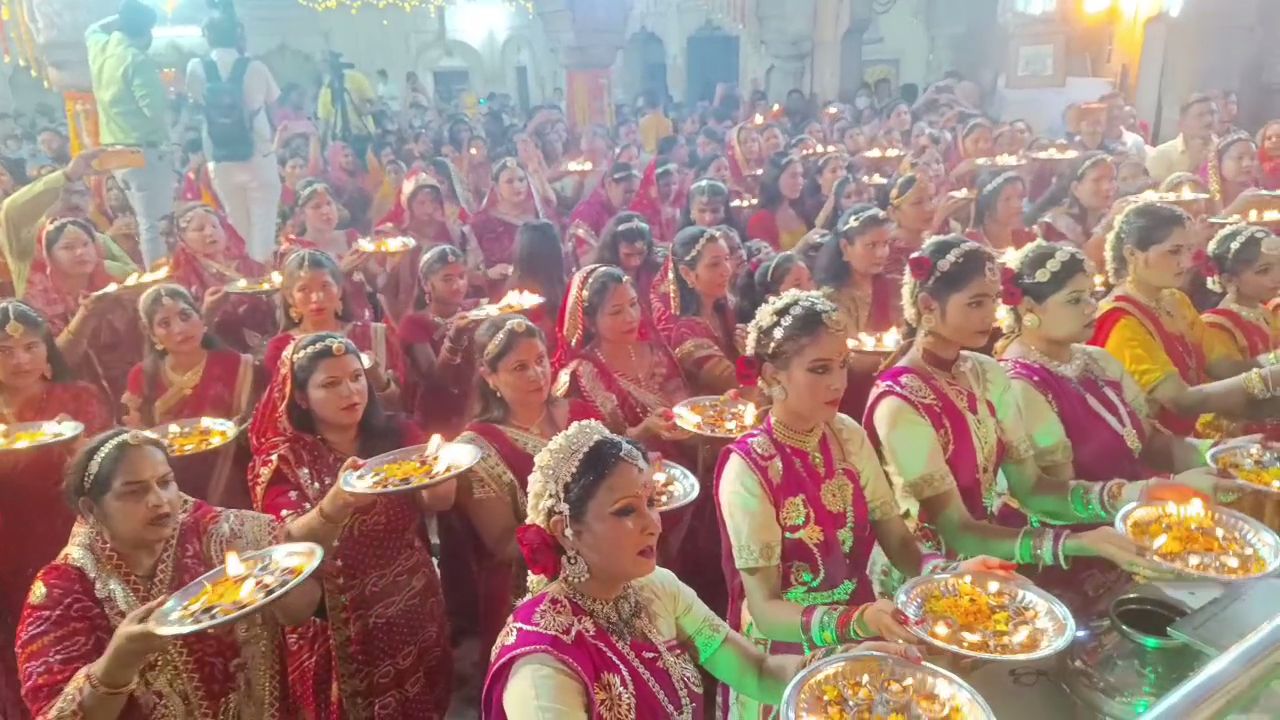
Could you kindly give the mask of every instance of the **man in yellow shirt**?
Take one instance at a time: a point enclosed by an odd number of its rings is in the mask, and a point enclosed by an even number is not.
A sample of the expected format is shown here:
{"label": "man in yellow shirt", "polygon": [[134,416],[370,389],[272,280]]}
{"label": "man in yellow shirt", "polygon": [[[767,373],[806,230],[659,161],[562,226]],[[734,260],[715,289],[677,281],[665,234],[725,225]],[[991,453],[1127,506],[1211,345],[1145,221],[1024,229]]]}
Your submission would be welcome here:
{"label": "man in yellow shirt", "polygon": [[1190,96],[1181,107],[1179,119],[1180,134],[1176,138],[1158,146],[1147,155],[1147,169],[1158,184],[1177,172],[1197,172],[1207,159],[1215,141],[1213,133],[1218,119],[1218,107],[1210,95],[1197,93]]}
{"label": "man in yellow shirt", "polygon": [[659,143],[663,138],[674,135],[674,126],[671,120],[665,116],[661,103],[654,91],[650,90],[643,94],[643,107],[645,114],[638,123],[639,136],[646,153],[650,156],[656,155]]}
{"label": "man in yellow shirt", "polygon": [[[321,134],[331,141],[338,140],[351,145],[357,159],[363,162],[375,131],[373,113],[378,97],[374,87],[364,75],[342,63],[335,57],[330,60],[328,77],[320,89],[317,100],[317,116],[322,125]],[[339,92],[344,98],[336,107],[333,99],[333,86],[340,85]],[[341,72],[341,81],[334,82],[338,72]]]}

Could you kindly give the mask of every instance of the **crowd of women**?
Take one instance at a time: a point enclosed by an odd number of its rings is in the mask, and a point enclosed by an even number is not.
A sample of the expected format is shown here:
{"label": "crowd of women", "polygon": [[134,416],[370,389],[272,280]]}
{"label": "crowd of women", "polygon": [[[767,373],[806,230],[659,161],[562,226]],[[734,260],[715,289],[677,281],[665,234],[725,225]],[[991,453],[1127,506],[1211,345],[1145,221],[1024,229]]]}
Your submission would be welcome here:
{"label": "crowd of women", "polygon": [[[0,225],[11,297],[0,302],[0,409],[5,424],[71,418],[86,426],[79,442],[0,454],[0,715],[6,718],[442,718],[467,674],[483,674],[483,718],[765,718],[802,665],[853,643],[915,658],[914,638],[885,594],[904,578],[960,566],[1024,574],[1088,616],[1138,577],[1167,575],[1109,524],[1119,507],[1138,499],[1199,497],[1237,503],[1274,524],[1267,505],[1231,496],[1203,458],[1212,439],[1273,430],[1280,366],[1271,303],[1280,289],[1280,239],[1266,226],[1208,220],[1270,207],[1264,188],[1280,129],[1215,135],[1202,163],[1161,181],[1193,201],[1153,202],[1144,164],[1108,138],[1125,116],[1115,103],[1079,108],[1072,136],[1054,145],[1021,121],[995,122],[952,98],[942,83],[913,107],[890,101],[870,125],[833,103],[810,118],[751,103],[693,118],[648,157],[632,142],[635,126],[581,129],[582,157],[566,165],[564,117],[545,109],[515,138],[516,156],[488,161],[485,141],[465,116],[449,121],[444,156],[426,139],[359,158],[338,142],[321,158],[317,139],[288,159],[279,253],[269,264],[255,261],[209,197],[176,205],[165,281],[133,290],[114,285],[139,265],[96,216],[129,212],[94,171],[95,150],[23,187],[0,173]],[[322,571],[251,621],[174,640],[155,633],[147,618],[171,593],[239,551],[304,539],[326,548]],[[338,475],[435,433],[479,447],[481,460],[454,482],[376,499],[343,491]],[[671,407],[695,395],[749,398],[767,410],[760,425],[731,443],[693,435],[677,426]],[[147,428],[205,415],[242,423],[241,440],[212,453],[172,459]],[[695,470],[703,490],[692,505],[659,515],[647,465],[656,453]],[[469,310],[514,288],[542,296],[532,310],[483,318]],[[486,670],[455,666],[453,649],[470,638],[491,653]],[[414,248],[394,254],[366,251],[357,238],[411,236]],[[906,340],[890,352],[851,352],[850,343],[897,332]],[[274,296],[227,289],[278,272]],[[1198,95],[1184,107],[1185,134],[1215,100]],[[102,209],[82,188],[101,183]]]}

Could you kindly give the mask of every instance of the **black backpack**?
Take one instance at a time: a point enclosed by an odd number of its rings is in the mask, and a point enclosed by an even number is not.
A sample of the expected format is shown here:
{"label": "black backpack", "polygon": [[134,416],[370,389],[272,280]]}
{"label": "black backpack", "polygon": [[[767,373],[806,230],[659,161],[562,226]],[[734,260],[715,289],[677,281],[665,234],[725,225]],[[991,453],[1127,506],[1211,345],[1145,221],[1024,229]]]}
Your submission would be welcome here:
{"label": "black backpack", "polygon": [[211,160],[215,162],[238,162],[250,160],[255,152],[251,119],[244,109],[244,79],[251,59],[241,56],[236,59],[229,78],[223,81],[214,60],[207,58],[202,60],[206,83],[204,102],[204,110],[207,130],[211,143]]}

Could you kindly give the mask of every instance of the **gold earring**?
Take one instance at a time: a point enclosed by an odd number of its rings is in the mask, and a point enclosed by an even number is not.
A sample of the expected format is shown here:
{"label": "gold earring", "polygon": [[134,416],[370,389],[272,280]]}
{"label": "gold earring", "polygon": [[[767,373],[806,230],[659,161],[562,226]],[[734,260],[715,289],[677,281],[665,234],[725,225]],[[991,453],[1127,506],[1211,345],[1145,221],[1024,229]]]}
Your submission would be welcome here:
{"label": "gold earring", "polygon": [[344,304],[340,299],[337,306],[336,317],[341,318],[344,311]]}
{"label": "gold earring", "polygon": [[1041,319],[1035,313],[1026,313],[1021,321],[1024,328],[1033,330],[1039,327],[1041,323]]}
{"label": "gold earring", "polygon": [[46,364],[42,374],[46,380],[51,380],[53,376],[53,370],[51,364]]}
{"label": "gold earring", "polygon": [[590,576],[589,569],[584,559],[574,549],[568,549],[562,562],[561,571],[561,578],[566,581],[573,584],[580,584],[586,581]]}
{"label": "gold earring", "polygon": [[301,323],[303,316],[301,311],[293,307],[289,307],[288,313],[291,319],[296,323]]}
{"label": "gold earring", "polygon": [[931,315],[924,315],[921,319],[921,326],[925,331],[930,331],[935,323],[935,318]]}

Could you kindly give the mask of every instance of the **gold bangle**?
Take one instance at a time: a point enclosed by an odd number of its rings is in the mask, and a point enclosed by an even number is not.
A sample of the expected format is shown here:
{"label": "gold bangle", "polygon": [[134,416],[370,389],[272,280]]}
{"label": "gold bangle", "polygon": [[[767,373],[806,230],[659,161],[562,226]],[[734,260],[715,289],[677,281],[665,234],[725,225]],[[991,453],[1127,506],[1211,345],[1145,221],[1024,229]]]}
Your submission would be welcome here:
{"label": "gold bangle", "polygon": [[131,694],[137,688],[138,680],[136,676],[131,680],[129,684],[122,688],[112,688],[105,685],[90,668],[85,670],[85,680],[90,689],[97,694],[107,697],[122,696]]}

